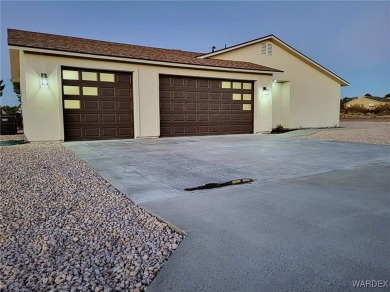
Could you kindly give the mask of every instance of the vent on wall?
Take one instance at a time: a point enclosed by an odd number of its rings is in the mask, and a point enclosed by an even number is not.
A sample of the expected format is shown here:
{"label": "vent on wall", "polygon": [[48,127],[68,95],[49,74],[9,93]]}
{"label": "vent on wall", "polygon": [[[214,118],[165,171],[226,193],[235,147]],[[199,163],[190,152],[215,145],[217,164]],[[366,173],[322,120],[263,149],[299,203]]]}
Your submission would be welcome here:
{"label": "vent on wall", "polygon": [[272,55],[272,44],[262,43],[261,53],[264,55]]}

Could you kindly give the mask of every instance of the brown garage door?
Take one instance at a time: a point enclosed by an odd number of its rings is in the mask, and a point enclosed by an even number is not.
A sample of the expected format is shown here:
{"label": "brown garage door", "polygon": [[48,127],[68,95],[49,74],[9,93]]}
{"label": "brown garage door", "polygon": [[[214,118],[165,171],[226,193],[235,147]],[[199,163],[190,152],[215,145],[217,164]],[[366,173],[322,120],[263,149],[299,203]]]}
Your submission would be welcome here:
{"label": "brown garage door", "polygon": [[65,140],[88,140],[109,139],[134,138],[133,122],[132,73],[99,71],[84,69],[66,68],[62,68],[62,77],[63,109]]}
{"label": "brown garage door", "polygon": [[242,134],[253,133],[253,82],[249,81],[245,81],[218,79],[212,79],[188,77],[170,76],[161,75],[160,80],[160,133],[161,137],[168,136],[216,135],[219,134]]}

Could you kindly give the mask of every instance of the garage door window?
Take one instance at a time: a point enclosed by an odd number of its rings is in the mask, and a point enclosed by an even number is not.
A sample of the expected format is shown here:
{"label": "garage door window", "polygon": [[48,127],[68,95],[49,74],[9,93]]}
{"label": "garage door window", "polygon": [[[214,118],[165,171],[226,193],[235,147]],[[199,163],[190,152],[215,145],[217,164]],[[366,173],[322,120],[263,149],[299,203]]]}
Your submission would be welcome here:
{"label": "garage door window", "polygon": [[104,73],[100,73],[100,81],[103,82],[115,82],[115,76],[114,74]]}
{"label": "garage door window", "polygon": [[78,71],[68,70],[63,70],[63,79],[66,80],[79,80],[79,73]]}
{"label": "garage door window", "polygon": [[98,94],[98,88],[96,87],[83,87],[83,95],[90,96],[97,96]]}
{"label": "garage door window", "polygon": [[64,100],[64,109],[80,109],[80,100]]}
{"label": "garage door window", "polygon": [[87,81],[97,81],[97,73],[95,72],[82,72],[82,80]]}
{"label": "garage door window", "polygon": [[63,91],[65,95],[80,95],[80,91],[78,86],[63,86]]}
{"label": "garage door window", "polygon": [[232,93],[232,99],[235,100],[241,100],[241,94],[234,93],[233,95]]}

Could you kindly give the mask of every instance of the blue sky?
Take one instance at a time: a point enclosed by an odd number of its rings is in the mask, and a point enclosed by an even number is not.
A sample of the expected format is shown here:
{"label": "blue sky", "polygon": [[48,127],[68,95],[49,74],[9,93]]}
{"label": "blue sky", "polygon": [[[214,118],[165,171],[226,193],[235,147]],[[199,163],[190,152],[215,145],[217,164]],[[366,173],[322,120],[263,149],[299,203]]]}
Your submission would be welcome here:
{"label": "blue sky", "polygon": [[17,105],[16,95],[12,92],[6,30],[12,28],[141,45],[204,52],[209,52],[214,45],[218,49],[271,34],[275,35],[293,47],[351,83],[350,87],[342,87],[341,96],[359,96],[369,93],[380,97],[390,92],[390,2],[334,1],[308,1],[304,2],[290,1],[252,1],[242,2],[234,1],[183,1],[179,2],[163,1],[152,2],[148,1],[69,1],[65,2],[55,1],[0,1],[1,17],[1,64],[0,79],[4,80],[6,88],[1,101],[2,105]]}

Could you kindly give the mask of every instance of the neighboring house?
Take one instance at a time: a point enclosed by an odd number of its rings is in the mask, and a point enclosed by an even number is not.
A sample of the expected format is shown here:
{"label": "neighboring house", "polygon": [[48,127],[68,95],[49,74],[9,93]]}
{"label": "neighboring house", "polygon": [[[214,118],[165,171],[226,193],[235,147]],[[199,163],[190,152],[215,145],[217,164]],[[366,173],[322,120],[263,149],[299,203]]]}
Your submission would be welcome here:
{"label": "neighboring house", "polygon": [[369,96],[365,96],[357,98],[347,102],[344,104],[344,108],[349,108],[352,106],[362,106],[367,109],[375,109],[377,106],[388,105],[390,106],[390,99],[386,98],[377,97]]}
{"label": "neighboring house", "polygon": [[206,54],[123,44],[56,35],[8,29],[8,42],[10,54],[12,81],[20,81],[21,86],[25,135],[29,141],[58,141],[202,135],[231,134],[247,134],[271,131],[278,123],[287,128],[312,127],[332,127],[339,124],[339,109],[340,87],[348,85],[346,81],[302,54],[272,35],[232,47]]}

